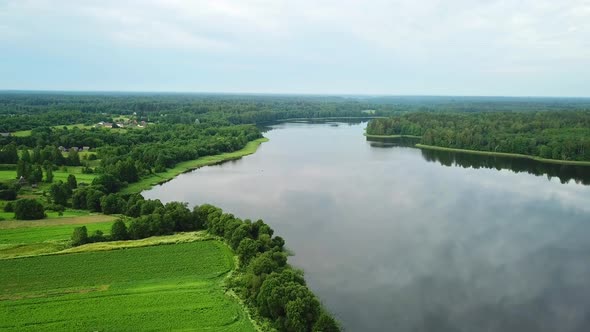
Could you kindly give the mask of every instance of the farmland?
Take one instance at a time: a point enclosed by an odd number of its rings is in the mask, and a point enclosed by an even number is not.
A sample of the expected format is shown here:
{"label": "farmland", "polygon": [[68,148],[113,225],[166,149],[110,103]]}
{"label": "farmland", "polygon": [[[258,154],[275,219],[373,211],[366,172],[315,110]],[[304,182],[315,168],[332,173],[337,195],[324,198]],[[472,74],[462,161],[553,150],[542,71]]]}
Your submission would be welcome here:
{"label": "farmland", "polygon": [[222,286],[224,277],[233,269],[233,256],[229,248],[217,241],[198,241],[171,245],[151,246],[131,249],[67,254],[0,260],[0,310],[6,313],[0,328],[25,331],[30,330],[156,330],[183,329],[221,331],[250,331],[255,330],[240,305],[224,293]]}

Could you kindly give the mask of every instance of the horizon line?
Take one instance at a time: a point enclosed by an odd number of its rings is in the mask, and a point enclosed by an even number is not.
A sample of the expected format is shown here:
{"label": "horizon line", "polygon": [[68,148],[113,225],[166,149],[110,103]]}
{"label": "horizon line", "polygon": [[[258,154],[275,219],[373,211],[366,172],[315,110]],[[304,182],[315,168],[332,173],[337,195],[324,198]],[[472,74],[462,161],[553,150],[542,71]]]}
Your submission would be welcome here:
{"label": "horizon line", "polygon": [[150,90],[85,90],[39,89],[0,89],[0,94],[9,93],[39,93],[56,94],[63,93],[96,94],[158,94],[211,95],[235,95],[264,96],[295,96],[334,97],[430,97],[448,97],[471,98],[537,98],[558,99],[562,98],[577,99],[590,99],[590,96],[561,95],[563,96],[554,95],[496,95],[468,94],[392,94],[377,93],[375,94],[367,93],[309,93],[287,92],[234,92],[212,91],[182,91]]}

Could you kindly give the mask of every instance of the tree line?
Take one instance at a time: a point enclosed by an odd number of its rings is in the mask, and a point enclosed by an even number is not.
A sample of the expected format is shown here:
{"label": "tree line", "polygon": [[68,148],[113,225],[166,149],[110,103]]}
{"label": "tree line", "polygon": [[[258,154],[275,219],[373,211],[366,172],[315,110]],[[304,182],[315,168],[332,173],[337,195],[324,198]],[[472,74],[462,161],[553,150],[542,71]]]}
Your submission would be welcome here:
{"label": "tree line", "polygon": [[434,146],[485,151],[523,154],[550,159],[582,161],[590,161],[590,111],[572,111],[564,112],[548,111],[546,112],[474,112],[466,113],[444,112],[420,112],[403,114],[398,116],[371,120],[367,127],[367,134],[376,135],[412,135],[421,136],[420,143]]}

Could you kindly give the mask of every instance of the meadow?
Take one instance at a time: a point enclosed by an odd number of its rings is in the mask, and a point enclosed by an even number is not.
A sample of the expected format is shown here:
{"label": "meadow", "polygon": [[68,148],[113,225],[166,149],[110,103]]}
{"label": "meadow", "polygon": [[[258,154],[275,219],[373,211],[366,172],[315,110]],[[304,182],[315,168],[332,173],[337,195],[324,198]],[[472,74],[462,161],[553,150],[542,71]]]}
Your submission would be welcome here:
{"label": "meadow", "polygon": [[253,326],[239,303],[224,293],[222,280],[234,268],[234,259],[230,249],[220,242],[210,240],[184,243],[105,251],[75,253],[0,260],[0,310],[5,313],[0,329],[27,331],[39,330],[50,331],[74,330],[93,331],[116,330],[166,330],[175,329],[221,331],[255,331]]}
{"label": "meadow", "polygon": [[61,251],[70,247],[69,241],[75,227],[85,225],[90,233],[99,230],[109,235],[112,224],[116,218],[111,216],[101,215],[90,215],[92,216],[69,217],[65,217],[54,219],[46,219],[39,221],[29,221],[7,220],[0,222],[0,259],[27,256],[46,254]]}

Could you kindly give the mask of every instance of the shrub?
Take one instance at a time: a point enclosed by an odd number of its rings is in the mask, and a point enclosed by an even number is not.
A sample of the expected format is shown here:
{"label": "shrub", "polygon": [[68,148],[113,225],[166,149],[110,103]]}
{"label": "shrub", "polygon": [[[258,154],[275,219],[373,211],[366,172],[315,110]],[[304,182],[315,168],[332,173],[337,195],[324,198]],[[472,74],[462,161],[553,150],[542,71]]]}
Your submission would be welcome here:
{"label": "shrub", "polygon": [[14,206],[13,202],[7,202],[5,206],[4,207],[4,211],[7,212],[14,212]]}
{"label": "shrub", "polygon": [[86,226],[81,226],[83,227],[78,227],[74,228],[74,229],[71,240],[72,240],[72,244],[73,246],[77,246],[85,244],[89,242],[87,229]]}
{"label": "shrub", "polygon": [[123,220],[119,219],[114,223],[113,224],[111,228],[111,236],[113,240],[127,240],[129,237],[126,224]]}
{"label": "shrub", "polygon": [[45,217],[44,208],[41,203],[34,199],[20,199],[15,202],[14,206],[14,210],[16,219],[25,220],[31,220],[42,219]]}

